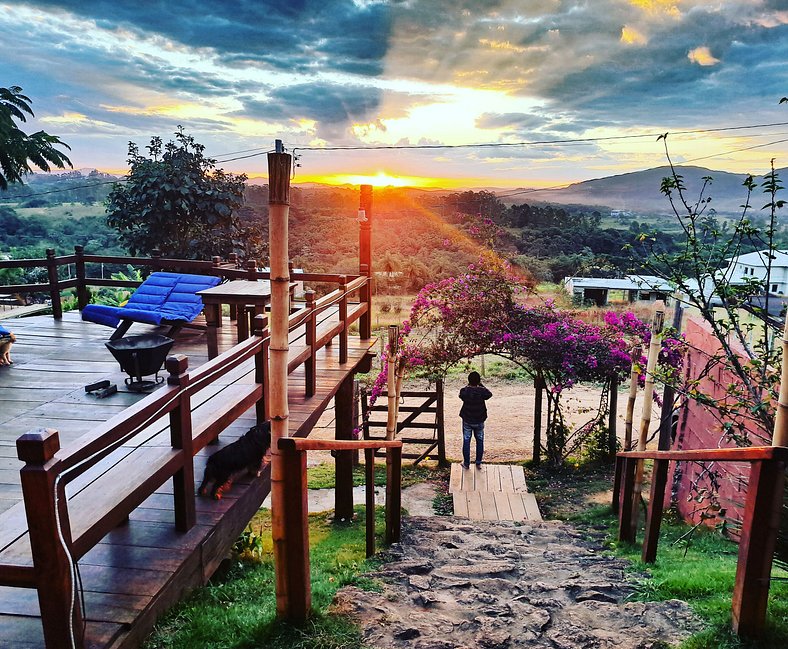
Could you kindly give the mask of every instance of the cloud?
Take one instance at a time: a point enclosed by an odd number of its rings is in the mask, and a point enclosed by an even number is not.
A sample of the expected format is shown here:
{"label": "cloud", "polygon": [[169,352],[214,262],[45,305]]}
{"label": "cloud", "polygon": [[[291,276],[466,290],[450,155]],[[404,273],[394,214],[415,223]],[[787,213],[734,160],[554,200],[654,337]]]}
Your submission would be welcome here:
{"label": "cloud", "polygon": [[699,46],[689,51],[687,57],[689,60],[701,66],[712,66],[720,63],[720,60],[712,55],[710,49],[706,46]]}
{"label": "cloud", "polygon": [[645,45],[648,41],[647,37],[636,28],[625,25],[622,27],[621,34],[621,42],[628,45]]}
{"label": "cloud", "polygon": [[26,6],[64,14],[71,14],[93,21],[99,28],[120,33],[126,31],[145,36],[158,35],[185,47],[209,49],[228,63],[234,61],[253,61],[272,68],[306,72],[329,70],[372,76],[381,73],[381,62],[386,52],[390,26],[390,6],[385,3],[359,3],[348,0],[236,0],[230,2],[218,2],[214,0],[154,0],[142,3],[111,0],[27,0]]}

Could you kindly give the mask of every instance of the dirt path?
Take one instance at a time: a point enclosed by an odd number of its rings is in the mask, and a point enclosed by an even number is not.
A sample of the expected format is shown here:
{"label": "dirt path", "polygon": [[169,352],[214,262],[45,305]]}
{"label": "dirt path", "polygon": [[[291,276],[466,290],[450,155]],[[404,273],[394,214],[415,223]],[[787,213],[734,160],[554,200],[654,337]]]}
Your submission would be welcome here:
{"label": "dirt path", "polygon": [[631,589],[624,579],[625,561],[604,556],[601,547],[586,540],[572,526],[554,521],[532,524],[473,522],[450,517],[406,517],[401,543],[391,547],[388,561],[374,575],[385,582],[383,592],[375,593],[348,586],[339,591],[332,608],[353,618],[360,625],[367,646],[379,648],[440,649],[523,647],[561,649],[652,649],[680,641],[700,626],[686,603],[674,600],[660,603],[624,602]]}

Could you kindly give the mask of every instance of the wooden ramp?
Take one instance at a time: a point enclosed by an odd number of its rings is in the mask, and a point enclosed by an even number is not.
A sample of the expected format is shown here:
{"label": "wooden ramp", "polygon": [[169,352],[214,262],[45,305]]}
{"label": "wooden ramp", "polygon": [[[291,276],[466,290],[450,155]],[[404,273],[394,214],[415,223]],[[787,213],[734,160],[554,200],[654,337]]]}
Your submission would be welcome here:
{"label": "wooden ramp", "polygon": [[484,464],[477,468],[473,465],[465,470],[461,464],[456,463],[451,466],[449,491],[452,496],[455,516],[478,520],[539,521],[542,520],[535,498],[527,489],[523,468],[518,465],[506,465]]}

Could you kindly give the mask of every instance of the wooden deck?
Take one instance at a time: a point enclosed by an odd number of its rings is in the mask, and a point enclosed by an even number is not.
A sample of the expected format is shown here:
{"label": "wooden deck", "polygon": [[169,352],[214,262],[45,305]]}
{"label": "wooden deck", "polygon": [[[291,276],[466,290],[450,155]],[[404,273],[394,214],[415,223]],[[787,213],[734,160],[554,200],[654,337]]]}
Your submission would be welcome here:
{"label": "wooden deck", "polygon": [[[197,524],[186,533],[178,533],[174,526],[172,481],[168,481],[129,516],[129,521],[113,530],[81,558],[78,565],[84,596],[85,647],[118,649],[139,646],[157,617],[191,589],[205,583],[227,554],[231,546],[270,490],[270,477],[267,467],[260,479],[237,482],[221,501],[197,498]],[[145,396],[128,392],[123,384],[124,375],[103,344],[112,332],[103,326],[82,322],[77,313],[67,313],[59,323],[46,315],[10,321],[10,327],[19,339],[13,350],[14,366],[0,368],[0,517],[24,516],[15,440],[22,434],[42,427],[57,428],[63,448],[99,423],[107,420]],[[372,341],[350,337],[347,362],[340,365],[338,344],[320,350],[316,356],[317,376],[316,394],[305,398],[303,364],[289,376],[290,435],[306,437],[346,377],[367,357]],[[0,647],[43,649],[44,643],[36,590],[0,586]],[[222,432],[219,445],[208,446],[195,457],[195,477],[199,484],[207,456],[244,433],[256,421],[253,407]],[[212,409],[211,394],[255,383],[252,360],[223,378],[202,398],[193,403],[193,411]],[[184,329],[179,333],[172,353],[188,355],[190,368],[196,368],[208,358],[205,333]],[[84,392],[84,385],[105,378],[117,384],[119,392],[102,400]],[[235,341],[235,328],[226,323],[219,331],[219,352],[229,349]],[[147,444],[170,443],[165,420],[159,430],[146,431]],[[159,331],[144,325],[133,325],[129,335]],[[0,529],[0,552],[13,550]]]}
{"label": "wooden deck", "polygon": [[477,469],[474,464],[468,469],[464,469],[461,464],[456,463],[451,465],[451,472],[449,490],[453,498],[454,512],[456,516],[477,520],[540,521],[542,518],[533,494],[528,493],[523,468],[518,465],[483,464]]}

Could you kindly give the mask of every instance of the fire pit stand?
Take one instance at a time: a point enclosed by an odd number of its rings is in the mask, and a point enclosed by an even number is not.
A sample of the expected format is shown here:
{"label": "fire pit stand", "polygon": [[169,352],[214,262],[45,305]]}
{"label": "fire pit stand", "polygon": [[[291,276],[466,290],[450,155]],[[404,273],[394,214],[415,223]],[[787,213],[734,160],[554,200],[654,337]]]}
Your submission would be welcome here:
{"label": "fire pit stand", "polygon": [[[129,391],[142,392],[151,389],[165,380],[157,375],[165,360],[167,355],[174,343],[174,339],[161,335],[149,334],[145,335],[130,336],[106,342],[106,346],[120,365],[121,369],[130,376],[124,380]],[[143,380],[142,376],[154,375],[154,380]]]}

